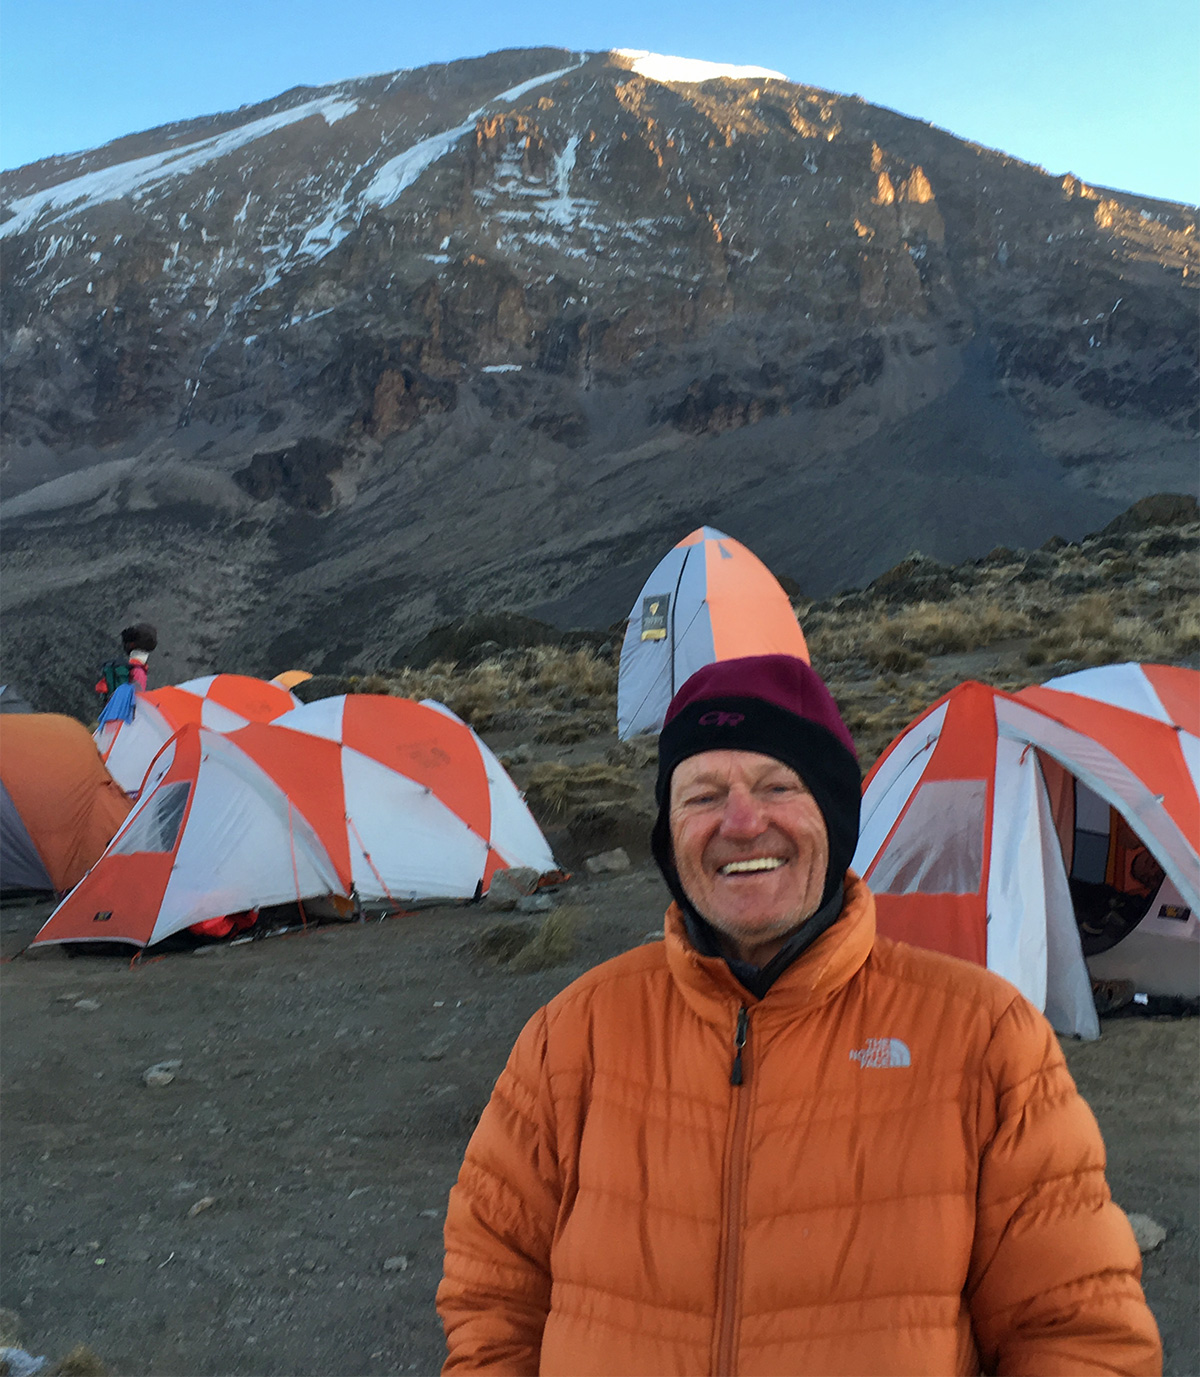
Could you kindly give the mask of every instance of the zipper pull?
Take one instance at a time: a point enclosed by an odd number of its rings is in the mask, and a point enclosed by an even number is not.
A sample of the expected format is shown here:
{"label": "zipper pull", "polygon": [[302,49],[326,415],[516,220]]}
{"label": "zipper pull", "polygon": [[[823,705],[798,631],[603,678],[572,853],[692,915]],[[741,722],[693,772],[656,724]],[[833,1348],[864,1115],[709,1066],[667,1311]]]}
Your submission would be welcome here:
{"label": "zipper pull", "polygon": [[748,1023],[748,1011],[746,1006],[741,1006],[738,1012],[734,1041],[735,1051],[732,1067],[730,1081],[731,1085],[738,1086],[743,1085],[743,1069],[742,1054],[746,1043]]}

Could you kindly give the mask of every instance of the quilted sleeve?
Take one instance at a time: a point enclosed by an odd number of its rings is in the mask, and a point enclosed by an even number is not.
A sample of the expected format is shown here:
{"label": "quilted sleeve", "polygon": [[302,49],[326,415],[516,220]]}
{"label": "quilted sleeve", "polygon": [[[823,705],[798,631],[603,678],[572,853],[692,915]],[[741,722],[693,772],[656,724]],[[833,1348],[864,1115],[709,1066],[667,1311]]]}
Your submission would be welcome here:
{"label": "quilted sleeve", "polygon": [[1111,1199],[1105,1176],[1105,1152],[1098,1125],[1074,1084],[1049,1024],[1026,1000],[1017,997],[1000,1016],[984,1058],[980,1113],[981,1151],[976,1228],[967,1292],[974,1329],[986,1373],[1009,1377],[1085,1377],[1089,1374],[1125,1374],[1129,1377],[1157,1377],[1163,1365],[1157,1326],[1142,1294],[1140,1254],[1127,1219]]}
{"label": "quilted sleeve", "polygon": [[538,1372],[542,1334],[550,1304],[549,1253],[560,1197],[558,1165],[554,1145],[552,1102],[544,1078],[546,1023],[544,1011],[535,1015],[520,1036],[469,1143],[455,1187],[451,1191],[446,1219],[444,1275],[437,1294],[437,1306],[446,1332],[448,1351],[444,1372],[482,1372],[527,1377]]}

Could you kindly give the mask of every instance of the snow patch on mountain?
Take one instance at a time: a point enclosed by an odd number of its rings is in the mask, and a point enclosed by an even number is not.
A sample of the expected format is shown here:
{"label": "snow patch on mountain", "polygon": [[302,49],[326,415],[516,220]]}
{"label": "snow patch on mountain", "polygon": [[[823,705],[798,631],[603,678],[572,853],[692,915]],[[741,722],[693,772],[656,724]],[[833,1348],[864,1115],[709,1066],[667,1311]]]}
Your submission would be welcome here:
{"label": "snow patch on mountain", "polygon": [[88,173],[12,201],[8,207],[14,214],[0,226],[0,238],[25,232],[49,211],[61,211],[46,223],[55,223],[101,204],[131,196],[135,197],[168,179],[189,174],[214,159],[221,158],[277,130],[319,115],[330,125],[356,111],[359,102],[334,94],[274,113],[195,144],[173,148],[157,154],[122,162]]}
{"label": "snow patch on mountain", "polygon": [[768,78],[790,81],[784,73],[758,66],[721,64],[707,61],[652,53],[645,50],[616,49],[614,55],[632,60],[632,70],[638,75],[663,83],[700,83],[720,78],[737,79]]}
{"label": "snow patch on mountain", "polygon": [[420,141],[391,159],[380,168],[363,194],[363,202],[384,206],[391,204],[430,166],[450,152],[460,139],[473,129],[477,121],[493,105],[514,101],[536,87],[565,76],[587,61],[586,55],[574,64],[530,79],[500,93],[472,112],[461,124]]}

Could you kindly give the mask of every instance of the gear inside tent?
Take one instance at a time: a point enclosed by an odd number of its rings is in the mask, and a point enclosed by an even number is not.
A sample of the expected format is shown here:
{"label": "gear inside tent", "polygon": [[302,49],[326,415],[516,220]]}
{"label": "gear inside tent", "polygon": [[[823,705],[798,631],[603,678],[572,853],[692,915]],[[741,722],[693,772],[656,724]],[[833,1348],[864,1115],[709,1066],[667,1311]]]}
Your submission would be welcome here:
{"label": "gear inside tent", "polygon": [[75,719],[55,714],[22,713],[0,717],[0,886],[5,890],[39,890],[65,892],[78,882],[99,857],[130,811],[130,802],[105,769],[87,729]]}
{"label": "gear inside tent", "polygon": [[268,722],[298,706],[299,700],[278,684],[243,675],[216,674],[138,694],[133,720],[105,722],[95,733],[96,744],[110,773],[127,792],[135,794],[156,754],[177,730],[189,724],[227,732],[253,721]]}
{"label": "gear inside tent", "polygon": [[[1137,823],[1128,821],[1118,809],[1052,759],[1041,762],[1052,801],[1083,949],[1094,978],[1130,980],[1144,994],[1200,997],[1200,913],[1195,899],[1200,880],[1194,869],[1190,903],[1160,863]],[[1126,711],[1159,724],[1158,737],[1168,740],[1172,731],[1193,789],[1200,788],[1200,673],[1176,666],[1129,663],[1088,669],[1054,679],[1016,695],[1053,713],[1068,711],[1073,721],[1102,739],[1119,731]],[[1170,801],[1194,847],[1200,844],[1200,816],[1188,810],[1188,786],[1179,780]]]}
{"label": "gear inside tent", "polygon": [[786,593],[770,570],[742,544],[707,525],[690,533],[668,552],[651,573],[632,608],[620,656],[618,687],[618,735],[622,741],[638,734],[659,731],[674,692],[696,671],[711,662],[749,655],[784,653],[809,661],[805,639]]}
{"label": "gear inside tent", "polygon": [[[1192,722],[1186,725],[1066,691],[1062,680],[1012,696],[978,683],[961,684],[908,727],[882,756],[865,782],[859,845],[852,863],[876,893],[879,928],[886,935],[984,964],[1015,983],[1062,1033],[1094,1038],[1099,1031],[1089,978],[1129,977],[1145,994],[1200,996],[1200,858],[1198,854],[1200,756]],[[1200,676],[1193,671],[1169,671],[1183,702],[1200,700]],[[1132,667],[1140,673],[1151,678],[1158,667]]]}
{"label": "gear inside tent", "polygon": [[31,945],[79,941],[124,942],[143,948],[199,922],[264,906],[289,903],[343,892],[337,870],[310,823],[276,783],[224,734],[191,723],[175,734],[153,763],[140,797],[123,826],[91,870],[51,915]]}

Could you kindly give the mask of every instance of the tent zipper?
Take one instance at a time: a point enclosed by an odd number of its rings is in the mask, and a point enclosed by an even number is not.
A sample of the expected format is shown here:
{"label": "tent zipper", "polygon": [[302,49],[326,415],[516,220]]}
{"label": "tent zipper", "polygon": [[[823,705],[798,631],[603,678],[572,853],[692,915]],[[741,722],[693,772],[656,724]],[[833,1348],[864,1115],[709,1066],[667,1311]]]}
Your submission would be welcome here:
{"label": "tent zipper", "polygon": [[734,1054],[730,1078],[733,1089],[732,1122],[729,1140],[728,1164],[718,1278],[714,1377],[734,1377],[734,1354],[737,1328],[743,1201],[746,1166],[746,1141],[750,1102],[746,1087],[749,1072],[748,1041],[748,1009],[744,1005],[739,1008],[734,1031]]}

